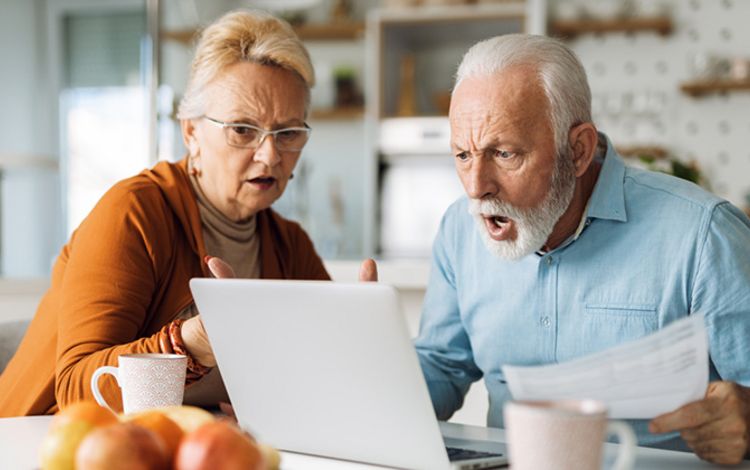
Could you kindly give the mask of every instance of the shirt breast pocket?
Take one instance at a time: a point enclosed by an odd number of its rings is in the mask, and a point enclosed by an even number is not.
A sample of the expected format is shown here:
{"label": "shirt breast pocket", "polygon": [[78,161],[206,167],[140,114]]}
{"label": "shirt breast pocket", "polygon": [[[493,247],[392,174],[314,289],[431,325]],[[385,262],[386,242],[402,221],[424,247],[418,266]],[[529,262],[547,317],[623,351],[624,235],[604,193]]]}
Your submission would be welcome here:
{"label": "shirt breast pocket", "polygon": [[658,330],[658,317],[656,305],[650,304],[620,303],[606,302],[587,302],[585,306],[585,312],[583,330],[583,348],[589,353],[606,349],[628,341],[634,340],[648,335]]}

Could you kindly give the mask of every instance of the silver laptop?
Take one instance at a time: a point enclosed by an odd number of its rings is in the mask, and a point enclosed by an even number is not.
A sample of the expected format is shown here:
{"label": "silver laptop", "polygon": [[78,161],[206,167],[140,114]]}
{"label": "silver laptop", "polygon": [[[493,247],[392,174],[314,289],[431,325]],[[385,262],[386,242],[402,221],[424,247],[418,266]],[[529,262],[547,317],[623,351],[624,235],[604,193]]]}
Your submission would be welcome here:
{"label": "silver laptop", "polygon": [[201,314],[228,392],[240,424],[261,440],[283,450],[402,468],[435,470],[493,468],[507,463],[504,444],[461,441],[465,449],[450,448],[451,443],[442,437],[404,317],[400,312],[397,292],[390,286],[375,283],[345,284],[329,282],[222,279],[191,279],[190,286],[197,306]]}

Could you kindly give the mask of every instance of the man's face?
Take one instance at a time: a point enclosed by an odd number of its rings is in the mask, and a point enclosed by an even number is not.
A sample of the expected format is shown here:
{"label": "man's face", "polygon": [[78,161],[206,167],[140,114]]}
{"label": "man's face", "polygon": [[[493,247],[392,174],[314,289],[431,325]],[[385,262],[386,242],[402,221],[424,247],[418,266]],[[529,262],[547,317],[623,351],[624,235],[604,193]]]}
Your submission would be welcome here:
{"label": "man's face", "polygon": [[525,66],[516,66],[489,76],[465,79],[454,92],[450,108],[451,138],[457,172],[470,200],[470,211],[474,216],[483,239],[491,252],[506,259],[519,259],[539,249],[545,244],[555,225],[570,204],[575,186],[575,170],[568,151],[557,157],[553,131],[548,112],[548,101],[533,69]]}

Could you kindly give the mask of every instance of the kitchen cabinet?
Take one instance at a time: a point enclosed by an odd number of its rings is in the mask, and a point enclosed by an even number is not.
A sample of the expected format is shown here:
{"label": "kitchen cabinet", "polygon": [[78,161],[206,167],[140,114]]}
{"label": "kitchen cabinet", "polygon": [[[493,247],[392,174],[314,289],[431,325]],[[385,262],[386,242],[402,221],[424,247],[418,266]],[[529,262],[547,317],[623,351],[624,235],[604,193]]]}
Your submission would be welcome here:
{"label": "kitchen cabinet", "polygon": [[[413,100],[414,115],[429,115],[446,114],[445,106],[440,105],[441,97],[450,91],[457,66],[464,53],[478,41],[503,34],[524,32],[525,28],[526,2],[508,2],[499,4],[447,7],[428,7],[405,9],[381,10],[373,11],[368,19],[368,28],[372,35],[370,52],[374,76],[378,78],[368,98],[378,119],[406,115],[398,112],[404,100]],[[416,85],[414,97],[404,97],[411,85]],[[405,75],[412,60],[414,71],[412,79]]]}
{"label": "kitchen cabinet", "polygon": [[366,85],[368,158],[366,172],[365,246],[368,254],[389,258],[427,258],[442,215],[447,208],[463,191],[455,171],[449,145],[450,135],[447,117],[448,105],[457,67],[466,51],[477,42],[495,36],[526,31],[528,3],[522,1],[492,4],[372,10],[367,20],[368,81]]}

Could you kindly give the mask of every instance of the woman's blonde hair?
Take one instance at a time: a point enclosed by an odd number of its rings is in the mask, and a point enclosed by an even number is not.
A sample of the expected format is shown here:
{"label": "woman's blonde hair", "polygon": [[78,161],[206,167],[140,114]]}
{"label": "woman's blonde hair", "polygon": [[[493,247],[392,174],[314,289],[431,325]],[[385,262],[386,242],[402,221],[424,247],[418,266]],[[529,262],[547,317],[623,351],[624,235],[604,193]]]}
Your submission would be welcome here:
{"label": "woman's blonde hair", "polygon": [[226,14],[204,29],[200,36],[191,66],[190,75],[185,93],[180,103],[177,115],[179,119],[197,118],[204,113],[204,97],[206,86],[213,80],[227,67],[243,61],[281,67],[297,74],[306,85],[309,103],[309,90],[315,84],[314,72],[308,52],[289,24],[265,12],[259,11],[234,11]]}

